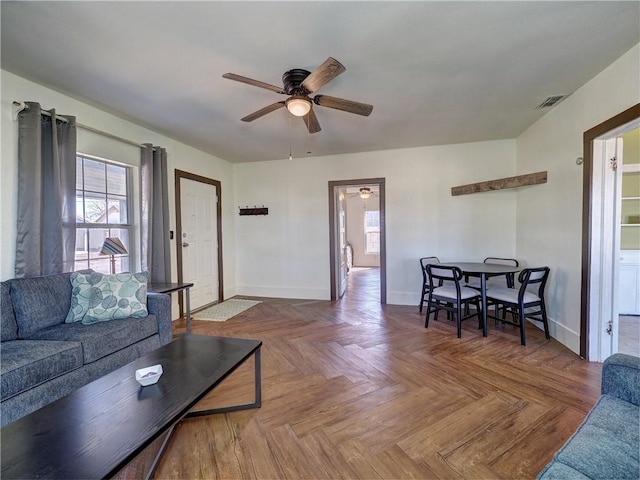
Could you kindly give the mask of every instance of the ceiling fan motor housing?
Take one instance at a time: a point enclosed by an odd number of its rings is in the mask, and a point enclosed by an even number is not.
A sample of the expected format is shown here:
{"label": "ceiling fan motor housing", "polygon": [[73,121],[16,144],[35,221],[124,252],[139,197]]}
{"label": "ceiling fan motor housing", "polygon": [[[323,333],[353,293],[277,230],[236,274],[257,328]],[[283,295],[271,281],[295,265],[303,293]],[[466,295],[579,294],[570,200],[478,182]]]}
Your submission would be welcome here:
{"label": "ceiling fan motor housing", "polygon": [[300,84],[310,75],[309,71],[302,69],[293,69],[284,73],[282,77],[283,84],[285,92],[289,95],[308,95],[310,92]]}

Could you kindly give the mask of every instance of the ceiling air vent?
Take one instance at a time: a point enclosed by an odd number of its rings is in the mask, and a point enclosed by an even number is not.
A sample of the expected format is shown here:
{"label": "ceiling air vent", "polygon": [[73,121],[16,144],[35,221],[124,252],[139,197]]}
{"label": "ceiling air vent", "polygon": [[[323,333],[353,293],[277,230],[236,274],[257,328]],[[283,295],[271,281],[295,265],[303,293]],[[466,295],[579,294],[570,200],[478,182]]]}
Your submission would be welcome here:
{"label": "ceiling air vent", "polygon": [[569,96],[569,94],[565,94],[567,95],[553,95],[546,98],[543,102],[539,104],[536,108],[537,109],[549,108],[554,106]]}

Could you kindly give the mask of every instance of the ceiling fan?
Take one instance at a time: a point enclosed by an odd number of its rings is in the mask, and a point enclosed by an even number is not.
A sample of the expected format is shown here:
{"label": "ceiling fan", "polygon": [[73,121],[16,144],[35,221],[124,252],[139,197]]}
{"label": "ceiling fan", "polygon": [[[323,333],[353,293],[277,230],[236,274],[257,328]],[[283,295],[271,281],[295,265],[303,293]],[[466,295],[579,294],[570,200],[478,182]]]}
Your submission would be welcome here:
{"label": "ceiling fan", "polygon": [[358,196],[364,200],[368,199],[371,196],[379,196],[377,192],[373,191],[370,187],[360,187],[358,191],[349,195],[350,197],[354,197]]}
{"label": "ceiling fan", "polygon": [[290,96],[286,100],[274,103],[248,115],[240,120],[250,122],[285,106],[293,116],[302,117],[310,133],[320,132],[321,128],[312,106],[314,104],[364,116],[369,116],[373,109],[372,105],[357,102],[340,98],[324,95],[316,95],[312,98],[308,95],[315,92],[347,69],[334,58],[330,57],[312,72],[302,69],[291,69],[282,75],[283,88],[232,73],[223,74],[223,78],[233,80],[269,90],[276,93]]}

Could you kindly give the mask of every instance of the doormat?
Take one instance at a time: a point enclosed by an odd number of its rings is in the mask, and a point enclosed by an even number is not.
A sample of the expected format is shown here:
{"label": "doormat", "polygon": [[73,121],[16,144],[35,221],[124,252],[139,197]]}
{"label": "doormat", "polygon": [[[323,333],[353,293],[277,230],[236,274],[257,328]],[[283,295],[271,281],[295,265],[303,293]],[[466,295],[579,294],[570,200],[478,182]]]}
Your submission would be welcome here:
{"label": "doormat", "polygon": [[262,302],[256,301],[239,299],[231,299],[193,314],[193,318],[196,320],[213,321],[225,321],[242,312]]}

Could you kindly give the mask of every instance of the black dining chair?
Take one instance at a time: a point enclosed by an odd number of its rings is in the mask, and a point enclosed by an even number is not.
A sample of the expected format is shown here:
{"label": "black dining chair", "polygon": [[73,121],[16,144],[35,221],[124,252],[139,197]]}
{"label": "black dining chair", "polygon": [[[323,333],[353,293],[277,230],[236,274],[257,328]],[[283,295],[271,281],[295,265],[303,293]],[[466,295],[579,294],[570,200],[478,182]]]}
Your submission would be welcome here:
{"label": "black dining chair", "polygon": [[434,256],[424,257],[419,259],[421,271],[423,280],[422,284],[420,301],[419,306],[419,312],[422,313],[424,303],[427,299],[429,291],[429,284],[427,275],[426,270],[426,266],[430,264],[436,264],[440,263],[438,257]]}
{"label": "black dining chair", "polygon": [[[461,281],[463,277],[461,269],[455,266],[444,266],[436,264],[427,264],[426,271],[429,283],[429,290],[427,304],[427,309],[425,323],[425,328],[428,328],[430,314],[434,312],[434,320],[437,321],[438,311],[443,310],[455,315],[457,324],[457,337],[461,339],[461,322],[467,319],[477,315],[479,322],[479,328],[481,328],[481,317],[480,294],[477,290],[461,285]],[[462,317],[462,306],[470,303],[474,303],[476,308],[476,313]]]}
{"label": "black dining chair", "polygon": [[[496,313],[500,307],[504,309],[503,318],[491,317],[497,320],[520,327],[521,345],[526,346],[525,331],[526,317],[543,323],[546,338],[550,339],[544,294],[550,271],[549,267],[527,268],[522,270],[519,275],[520,288],[493,287],[487,291],[487,301],[496,305]],[[505,314],[507,310],[511,312],[513,321],[508,321]]]}
{"label": "black dining chair", "polygon": [[[484,259],[483,263],[488,264],[494,264],[518,267],[520,263],[515,259],[496,257],[488,257]],[[481,289],[480,281],[477,277],[470,280],[466,275],[465,280],[466,286],[478,289]],[[510,273],[505,275],[506,279],[506,284],[508,288],[513,288],[515,283],[515,273]],[[487,282],[487,288],[489,288],[503,284],[502,281],[489,279]]]}

